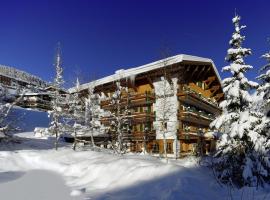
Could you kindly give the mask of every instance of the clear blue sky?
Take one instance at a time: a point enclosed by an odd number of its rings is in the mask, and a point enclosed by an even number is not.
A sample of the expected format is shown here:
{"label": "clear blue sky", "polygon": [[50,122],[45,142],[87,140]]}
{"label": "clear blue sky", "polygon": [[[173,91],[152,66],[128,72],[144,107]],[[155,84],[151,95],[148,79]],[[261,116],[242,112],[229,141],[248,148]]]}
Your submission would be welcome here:
{"label": "clear blue sky", "polygon": [[[65,0],[61,1],[13,0],[0,1],[0,63],[20,69],[39,76],[44,79],[50,81],[54,75],[53,65],[55,48],[58,41],[62,44],[64,75],[67,83],[77,74],[82,74],[85,79],[106,76],[121,68],[133,67],[151,62],[161,58],[160,51],[165,45],[169,48],[172,55],[183,53],[205,57],[213,59],[219,70],[226,64],[224,60],[233,28],[231,21],[235,8],[242,17],[242,24],[246,24],[247,28],[244,32],[246,39],[244,46],[253,49],[253,55],[246,61],[256,68],[248,75],[251,79],[257,75],[257,69],[265,62],[258,57],[270,48],[266,41],[270,34],[270,1],[266,0],[218,0],[138,0]],[[221,73],[222,78],[227,75]]]}

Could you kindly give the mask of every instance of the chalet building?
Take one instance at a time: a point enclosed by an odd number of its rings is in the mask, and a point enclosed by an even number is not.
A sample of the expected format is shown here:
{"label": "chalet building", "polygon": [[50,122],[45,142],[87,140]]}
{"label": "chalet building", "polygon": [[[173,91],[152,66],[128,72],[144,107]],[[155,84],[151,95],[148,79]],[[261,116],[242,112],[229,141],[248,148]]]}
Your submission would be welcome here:
{"label": "chalet building", "polygon": [[49,85],[44,81],[42,80],[38,77],[30,74],[23,71],[21,71],[15,68],[2,65],[0,65],[0,84],[6,88],[9,89],[16,90],[26,88],[32,88],[36,87],[41,88],[47,87]]}
{"label": "chalet building", "polygon": [[[220,76],[212,60],[207,58],[181,54],[134,68],[118,70],[113,75],[99,79],[94,82],[95,86],[95,92],[101,95],[100,107],[104,112],[112,110],[111,97],[115,90],[117,81],[120,81],[121,85],[128,88],[128,95],[123,95],[123,99],[120,104],[123,108],[128,101],[130,112],[130,130],[124,137],[129,143],[129,147],[131,151],[138,152],[142,151],[146,140],[147,152],[154,154],[163,154],[164,139],[163,134],[165,131],[167,146],[167,153],[172,156],[177,156],[195,153],[198,149],[198,145],[203,145],[204,154],[211,151],[215,148],[215,136],[209,129],[209,125],[221,111],[217,104],[223,99],[223,95]],[[166,97],[170,109],[169,118],[165,122],[161,120],[162,110],[160,106]],[[110,116],[102,115],[100,121],[107,129],[110,134],[110,125],[111,121]],[[89,86],[94,83],[88,83],[81,85],[81,95],[87,95]],[[164,84],[172,89],[164,92]],[[70,92],[74,92],[74,88],[70,88]],[[127,97],[130,100],[126,101]]]}
{"label": "chalet building", "polygon": [[[21,101],[16,104],[19,106],[25,108],[29,108],[38,110],[43,111],[47,111],[52,110],[52,102],[54,98],[55,92],[56,89],[52,86],[49,86],[43,89],[38,92],[28,92],[24,93],[24,94]],[[64,100],[68,94],[67,90],[61,89],[59,92],[61,96],[62,96]],[[68,106],[66,104],[62,106],[64,107],[64,108]]]}
{"label": "chalet building", "polygon": [[[37,108],[34,106],[41,105],[40,103],[41,102],[35,102],[37,103],[33,104],[34,99],[38,99],[39,98],[33,96],[34,93],[37,96],[44,88],[48,87],[49,84],[44,81],[38,77],[17,69],[15,68],[2,65],[0,65],[0,82],[1,94],[4,101],[8,102],[12,102],[17,98],[24,94],[23,101],[18,102],[17,105],[22,107],[26,107],[27,108],[32,107]],[[45,111],[48,108],[47,105],[43,105],[42,104],[42,109],[43,107]],[[24,105],[25,101],[29,103],[29,105]],[[38,96],[40,96],[44,97],[44,93]],[[46,101],[46,97],[45,96],[45,101]],[[47,104],[50,102],[46,102],[46,103]],[[30,98],[27,100],[25,99]]]}

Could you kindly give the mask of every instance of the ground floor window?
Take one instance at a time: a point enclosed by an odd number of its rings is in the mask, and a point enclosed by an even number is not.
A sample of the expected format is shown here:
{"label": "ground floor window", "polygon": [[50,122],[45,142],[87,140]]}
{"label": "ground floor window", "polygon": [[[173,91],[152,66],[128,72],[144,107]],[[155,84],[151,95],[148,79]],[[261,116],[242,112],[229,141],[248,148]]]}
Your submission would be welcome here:
{"label": "ground floor window", "polygon": [[173,144],[171,142],[167,142],[167,145],[166,150],[168,154],[172,154],[173,152]]}
{"label": "ground floor window", "polygon": [[152,152],[153,153],[159,153],[159,145],[155,143],[154,145],[153,143]]}

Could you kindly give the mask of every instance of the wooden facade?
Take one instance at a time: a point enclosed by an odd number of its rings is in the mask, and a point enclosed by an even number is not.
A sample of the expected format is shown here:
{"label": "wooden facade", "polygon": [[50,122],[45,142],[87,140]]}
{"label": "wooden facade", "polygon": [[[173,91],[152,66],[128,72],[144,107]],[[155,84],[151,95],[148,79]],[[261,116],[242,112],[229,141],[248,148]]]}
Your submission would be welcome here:
{"label": "wooden facade", "polygon": [[[163,77],[171,84],[177,78],[177,93],[174,95],[178,102],[177,113],[177,129],[175,132],[176,137],[167,139],[167,153],[176,156],[197,153],[199,143],[204,153],[212,152],[215,147],[215,138],[206,136],[206,133],[209,132],[209,125],[213,120],[221,111],[218,107],[218,103],[223,99],[223,94],[219,75],[212,61],[208,59],[190,56],[185,59],[173,61],[163,64],[162,60],[148,65],[124,71],[128,73],[133,70],[135,74],[135,78],[131,79],[124,75],[120,79],[121,85],[129,88],[128,92],[130,115],[130,121],[131,131],[125,134],[125,139],[129,142],[130,150],[136,152],[141,152],[146,142],[147,152],[158,155],[163,153],[163,139],[158,136],[157,130],[154,126],[156,119],[156,110],[155,106],[157,98],[156,93],[158,88],[155,88],[155,83]],[[113,109],[110,103],[110,98],[116,87],[115,84],[116,79],[108,79],[96,80],[95,92],[101,94],[106,97],[100,103],[100,107],[105,111],[110,111]],[[110,132],[110,117],[102,117],[100,120],[103,125],[108,128],[108,132]],[[119,105],[124,108],[127,103],[126,98],[123,98]],[[87,84],[83,85],[81,93],[87,95]],[[178,58],[184,55],[179,55],[172,58]],[[158,67],[147,67],[152,65]]]}

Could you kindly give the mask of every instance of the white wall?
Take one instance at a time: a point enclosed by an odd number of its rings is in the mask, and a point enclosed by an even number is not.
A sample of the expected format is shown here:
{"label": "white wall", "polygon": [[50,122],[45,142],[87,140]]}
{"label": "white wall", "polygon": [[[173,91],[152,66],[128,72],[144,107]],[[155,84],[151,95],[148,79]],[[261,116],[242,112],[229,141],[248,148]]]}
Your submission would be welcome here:
{"label": "white wall", "polygon": [[[154,80],[154,83],[153,83],[156,96],[156,101],[153,105],[153,109],[156,113],[156,121],[154,122],[154,126],[156,130],[156,139],[163,139],[163,136],[161,130],[161,123],[160,119],[162,119],[164,115],[164,112],[166,112],[166,118],[168,118],[166,137],[168,139],[175,139],[176,137],[176,133],[178,128],[178,124],[177,111],[179,107],[179,103],[177,97],[177,87],[178,89],[177,80],[178,80],[176,77],[172,78],[172,87],[166,79],[166,84],[164,84],[164,80],[161,76],[161,79]],[[164,93],[166,94],[165,100],[164,101],[164,97],[162,97]]]}

